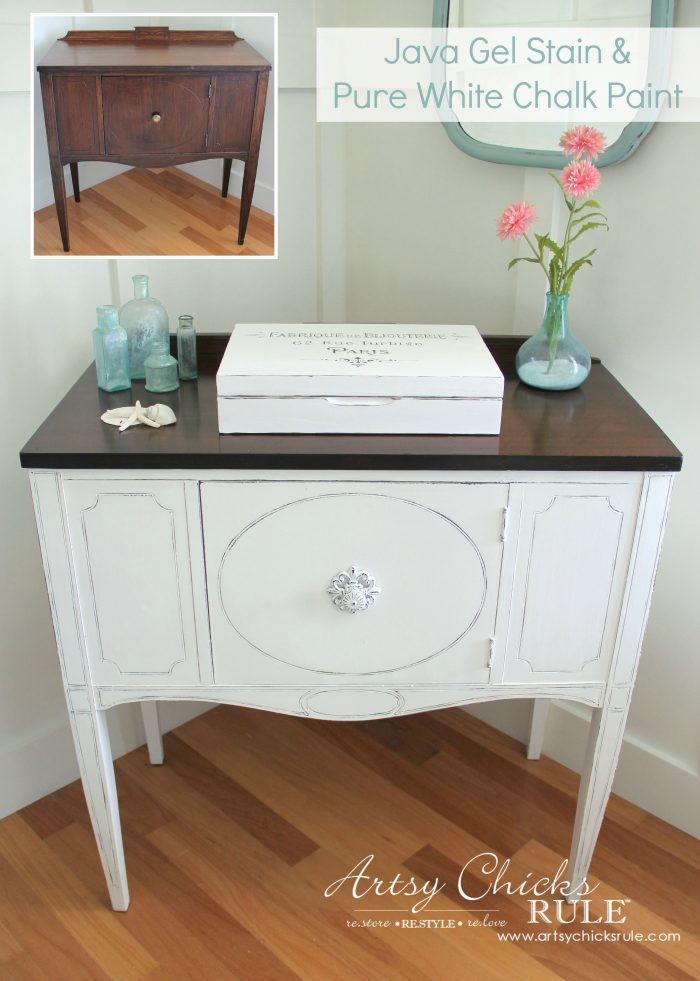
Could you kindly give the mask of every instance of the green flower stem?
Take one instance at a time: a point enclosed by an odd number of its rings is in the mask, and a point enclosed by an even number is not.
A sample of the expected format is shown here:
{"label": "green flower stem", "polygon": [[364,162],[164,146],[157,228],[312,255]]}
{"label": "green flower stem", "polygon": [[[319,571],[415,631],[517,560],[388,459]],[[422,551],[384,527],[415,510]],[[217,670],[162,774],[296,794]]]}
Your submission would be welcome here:
{"label": "green flower stem", "polygon": [[555,359],[561,332],[562,322],[562,310],[561,306],[560,295],[556,293],[551,300],[547,299],[547,307],[544,319],[544,328],[548,341],[549,364],[545,372],[546,375],[551,371]]}
{"label": "green flower stem", "polygon": [[527,234],[528,233],[523,233],[524,238],[530,247],[546,275],[549,280],[549,275],[546,267],[543,260],[540,256],[540,254]]}
{"label": "green flower stem", "polygon": [[568,272],[570,242],[570,238],[572,227],[572,221],[577,211],[572,207],[569,211],[569,215],[565,232],[563,244],[562,248],[563,252],[560,277],[556,285],[555,293],[560,294]]}

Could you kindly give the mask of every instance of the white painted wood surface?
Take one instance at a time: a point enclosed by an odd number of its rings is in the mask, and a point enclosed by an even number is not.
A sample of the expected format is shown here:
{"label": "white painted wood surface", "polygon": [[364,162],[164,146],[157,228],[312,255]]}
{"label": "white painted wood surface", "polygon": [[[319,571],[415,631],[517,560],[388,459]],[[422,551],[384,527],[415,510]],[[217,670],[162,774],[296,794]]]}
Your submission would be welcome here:
{"label": "white painted wood surface", "polygon": [[[215,682],[223,684],[375,684],[487,681],[500,573],[503,523],[509,488],[503,484],[352,483],[294,482],[257,483],[204,481],[201,493]],[[328,592],[333,577],[352,566],[372,574],[380,591],[371,608],[352,615],[339,611]]]}
{"label": "white painted wood surface", "polygon": [[164,761],[164,750],[158,712],[157,702],[153,701],[141,701],[141,710],[149,758],[151,765],[161,765]]}
{"label": "white painted wood surface", "polygon": [[[669,474],[432,473],[70,472],[32,473],[36,514],[62,669],[85,792],[114,909],[126,909],[128,899],[112,763],[103,712],[114,705],[140,700],[151,763],[163,762],[156,701],[200,699],[326,719],[372,719],[505,698],[536,698],[529,753],[539,756],[547,700],[565,697],[593,706],[595,711],[574,829],[570,872],[578,884],[585,878],[614,775],[643,637],[672,480]],[[328,589],[335,575],[354,566],[371,574],[380,590],[367,609],[352,613],[338,607]]]}
{"label": "white painted wood surface", "polygon": [[546,725],[549,708],[549,703],[547,699],[537,698],[533,700],[529,736],[526,751],[526,755],[528,759],[535,760],[541,757],[542,750],[546,729]]}

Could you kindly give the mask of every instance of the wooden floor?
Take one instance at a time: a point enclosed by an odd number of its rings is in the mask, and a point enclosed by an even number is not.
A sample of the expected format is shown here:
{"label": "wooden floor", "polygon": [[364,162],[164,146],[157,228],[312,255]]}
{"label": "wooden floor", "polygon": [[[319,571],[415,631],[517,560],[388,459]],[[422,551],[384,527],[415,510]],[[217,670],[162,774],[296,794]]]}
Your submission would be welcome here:
{"label": "wooden floor", "polygon": [[135,168],[81,192],[79,204],[70,196],[67,203],[69,223],[70,253],[63,252],[54,204],[36,212],[34,218],[34,250],[36,256],[59,255],[89,256],[132,255],[187,256],[270,256],[274,254],[274,216],[252,207],[244,246],[237,245],[240,201],[231,195],[224,200],[216,188],[176,168],[153,170]]}
{"label": "wooden floor", "polygon": [[[220,706],[166,737],[166,766],[150,767],[143,748],[117,761],[117,775],[132,899],[128,913],[111,913],[80,787],[77,782],[0,822],[0,977],[4,979],[161,979],[309,979],[403,979],[411,980],[582,979],[597,981],[700,978],[700,843],[616,797],[612,799],[593,864],[596,915],[608,898],[628,897],[626,925],[608,930],[681,934],[680,941],[635,942],[504,940],[496,927],[480,926],[478,909],[497,909],[511,932],[548,929],[527,925],[527,897],[502,893],[469,903],[455,891],[460,868],[485,850],[513,858],[507,878],[519,884],[527,873],[553,875],[568,850],[577,781],[575,774],[548,760],[526,762],[522,746],[458,710],[359,724],[310,721]],[[401,896],[353,898],[347,886],[325,899],[324,890],[370,854],[376,855],[371,873],[388,881],[398,874],[448,882],[422,918],[405,912],[413,901]],[[395,922],[450,917],[463,924],[452,929],[406,928]],[[472,895],[482,893],[489,878],[473,866],[463,881]],[[346,925],[363,917],[388,918],[390,927],[371,929]],[[560,927],[563,934],[598,929],[578,923]],[[357,909],[387,909],[389,913],[363,913]]]}

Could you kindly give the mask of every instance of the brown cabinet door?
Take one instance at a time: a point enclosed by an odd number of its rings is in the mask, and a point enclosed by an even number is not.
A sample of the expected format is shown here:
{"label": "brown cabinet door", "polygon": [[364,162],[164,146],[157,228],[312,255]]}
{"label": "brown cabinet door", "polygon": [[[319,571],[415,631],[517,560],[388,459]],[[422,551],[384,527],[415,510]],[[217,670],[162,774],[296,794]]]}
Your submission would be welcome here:
{"label": "brown cabinet door", "polygon": [[247,152],[249,148],[258,77],[257,73],[247,72],[216,76],[214,84],[213,125],[212,130],[211,148],[218,151]]}
{"label": "brown cabinet door", "polygon": [[102,90],[106,154],[118,155],[158,153],[192,153],[205,152],[209,110],[209,95],[210,77],[205,75],[133,76],[107,76],[102,76]]}
{"label": "brown cabinet door", "polygon": [[99,155],[101,150],[100,146],[97,104],[97,79],[91,75],[67,75],[55,74],[53,78],[53,83],[60,151],[63,157],[76,154]]}

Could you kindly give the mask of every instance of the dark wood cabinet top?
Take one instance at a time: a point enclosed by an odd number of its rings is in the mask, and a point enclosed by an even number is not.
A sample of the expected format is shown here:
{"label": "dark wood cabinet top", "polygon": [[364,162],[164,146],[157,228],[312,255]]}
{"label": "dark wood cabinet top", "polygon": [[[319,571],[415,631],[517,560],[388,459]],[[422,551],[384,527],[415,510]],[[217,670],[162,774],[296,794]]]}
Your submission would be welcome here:
{"label": "dark wood cabinet top", "polygon": [[[177,392],[156,395],[145,391],[143,382],[134,382],[131,391],[108,394],[97,389],[94,366],[90,366],[20,452],[23,468],[80,469],[307,469],[476,470],[679,471],[682,454],[643,409],[600,363],[594,363],[590,376],[579,390],[557,393],[542,392],[519,383],[513,369],[515,353],[523,338],[487,338],[487,343],[506,377],[501,434],[497,436],[313,435],[220,435],[218,431],[215,373],[227,339],[225,335],[204,335],[199,338],[200,376],[197,382],[184,382]],[[172,406],[178,418],[176,425],[155,430],[139,425],[122,434],[99,418],[106,409],[134,403],[138,398],[144,406],[159,401]]]}
{"label": "dark wood cabinet top", "polygon": [[121,31],[70,32],[55,43],[37,66],[38,72],[92,72],[105,69],[134,73],[148,69],[164,72],[177,71],[236,71],[249,70],[268,71],[271,64],[250,45],[231,31],[172,31],[152,28],[147,30]]}

